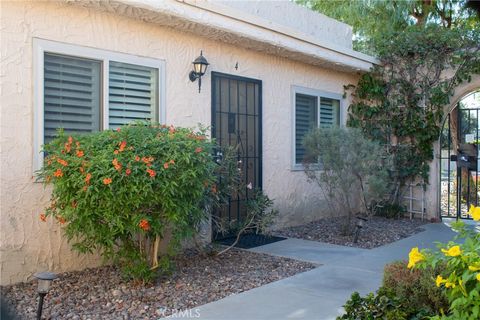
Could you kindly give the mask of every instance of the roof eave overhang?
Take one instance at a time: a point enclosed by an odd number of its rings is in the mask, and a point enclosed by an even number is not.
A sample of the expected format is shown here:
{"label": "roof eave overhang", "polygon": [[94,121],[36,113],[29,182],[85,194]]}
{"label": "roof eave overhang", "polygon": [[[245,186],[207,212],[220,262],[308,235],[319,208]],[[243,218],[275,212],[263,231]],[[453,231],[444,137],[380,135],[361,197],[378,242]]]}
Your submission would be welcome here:
{"label": "roof eave overhang", "polygon": [[185,0],[156,1],[146,0],[114,0],[110,1],[66,0],[70,3],[90,7],[94,7],[100,10],[123,15],[133,18],[191,33],[211,39],[235,45],[241,47],[325,68],[351,73],[366,72],[375,64],[379,61],[373,57],[360,53],[348,48],[333,45],[301,33],[291,28],[242,12],[226,6],[205,1]]}

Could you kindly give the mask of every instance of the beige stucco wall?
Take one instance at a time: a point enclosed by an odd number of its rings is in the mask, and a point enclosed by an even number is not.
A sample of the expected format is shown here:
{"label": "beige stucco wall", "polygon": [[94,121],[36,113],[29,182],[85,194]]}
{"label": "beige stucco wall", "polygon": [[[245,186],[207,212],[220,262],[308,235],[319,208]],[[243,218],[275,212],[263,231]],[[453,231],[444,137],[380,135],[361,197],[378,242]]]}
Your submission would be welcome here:
{"label": "beige stucco wall", "polygon": [[[197,83],[191,83],[188,78],[191,62],[202,49],[210,64],[210,70],[255,78],[263,81],[263,138],[264,154],[263,183],[266,193],[273,198],[281,213],[279,224],[294,224],[320,217],[324,212],[325,205],[317,188],[307,183],[302,171],[291,172],[292,146],[292,125],[291,84],[342,94],[343,85],[357,81],[356,75],[327,70],[213,41],[144,22],[67,4],[51,2],[15,2],[1,1],[1,59],[0,63],[1,77],[1,175],[0,264],[2,284],[26,280],[34,272],[47,269],[57,271],[79,269],[97,264],[99,259],[72,253],[59,227],[50,221],[46,223],[40,222],[39,215],[49,199],[48,190],[44,190],[42,185],[34,182],[32,165],[33,151],[33,120],[34,112],[32,39],[39,38],[160,59],[166,61],[166,122],[182,126],[194,126],[198,123],[210,125],[210,74],[205,76],[202,83],[202,93],[198,93]],[[235,70],[236,61],[239,67]]]}

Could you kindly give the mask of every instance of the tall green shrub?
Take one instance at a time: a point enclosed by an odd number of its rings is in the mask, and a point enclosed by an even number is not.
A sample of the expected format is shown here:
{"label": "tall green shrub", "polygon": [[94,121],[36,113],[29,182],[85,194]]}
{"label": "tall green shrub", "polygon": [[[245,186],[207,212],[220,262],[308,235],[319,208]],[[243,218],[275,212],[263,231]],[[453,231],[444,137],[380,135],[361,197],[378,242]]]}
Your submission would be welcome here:
{"label": "tall green shrub", "polygon": [[369,214],[373,213],[375,203],[380,202],[387,191],[389,183],[389,170],[391,161],[380,144],[364,137],[360,130],[349,128],[320,128],[312,130],[305,138],[306,157],[304,165],[307,177],[318,184],[323,191],[332,211],[347,216],[344,231],[348,232],[352,216],[359,211],[358,198],[362,205],[359,210]]}
{"label": "tall green shrub", "polygon": [[49,216],[64,225],[65,233],[75,249],[82,253],[99,251],[103,256],[120,264],[127,276],[149,280],[162,262],[158,260],[158,249],[167,232],[171,232],[173,238],[169,248],[174,248],[179,241],[193,235],[202,220],[206,218],[205,199],[217,192],[214,173],[216,165],[211,155],[213,145],[201,131],[163,126],[135,124],[113,131],[105,131],[84,135],[60,136],[44,147],[46,154],[44,166],[39,175],[45,183],[53,186],[51,204],[40,218],[45,221]]}

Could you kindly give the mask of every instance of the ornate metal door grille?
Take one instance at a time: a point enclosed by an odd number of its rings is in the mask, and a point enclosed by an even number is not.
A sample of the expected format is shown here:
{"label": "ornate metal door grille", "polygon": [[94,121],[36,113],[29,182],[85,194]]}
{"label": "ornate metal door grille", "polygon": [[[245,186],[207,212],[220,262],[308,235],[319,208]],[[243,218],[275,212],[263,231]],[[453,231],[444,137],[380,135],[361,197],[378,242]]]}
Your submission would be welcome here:
{"label": "ornate metal door grille", "polygon": [[[253,189],[262,189],[262,81],[215,72],[212,72],[212,136],[220,146],[233,146],[237,148],[237,160],[242,171],[242,177],[244,185],[251,183],[252,189],[245,189],[245,196],[232,195],[227,206],[212,213],[218,218],[240,221],[246,216],[246,200],[253,195]],[[213,233],[214,239],[219,239],[228,235],[221,235],[214,228]]]}
{"label": "ornate metal door grille", "polygon": [[480,108],[465,107],[460,103],[456,108],[449,113],[443,127],[440,139],[440,208],[442,217],[451,217],[459,219],[470,219],[467,212],[471,204],[475,205],[479,205],[479,179],[478,164],[474,170],[464,168],[457,168],[458,147],[462,144],[471,144],[477,146],[477,164],[478,162],[478,144],[480,143],[479,128],[480,124],[479,119],[479,114]]}

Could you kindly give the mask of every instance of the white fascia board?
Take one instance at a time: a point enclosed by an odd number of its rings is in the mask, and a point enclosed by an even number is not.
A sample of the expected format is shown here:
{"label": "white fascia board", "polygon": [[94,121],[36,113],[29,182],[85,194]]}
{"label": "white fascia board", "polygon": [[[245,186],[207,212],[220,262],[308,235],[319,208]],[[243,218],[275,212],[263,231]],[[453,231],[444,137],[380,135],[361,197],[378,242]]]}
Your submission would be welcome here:
{"label": "white fascia board", "polygon": [[[183,3],[216,13],[232,19],[240,21],[274,32],[302,41],[308,42],[317,46],[362,60],[374,64],[379,62],[373,57],[351,49],[320,40],[306,34],[299,32],[294,29],[262,18],[230,7],[209,1],[187,0],[174,0]],[[142,0],[148,2],[152,0]]]}
{"label": "white fascia board", "polygon": [[[155,23],[173,26],[178,29],[203,35],[196,27],[192,28],[192,24],[219,31],[233,36],[229,40],[239,46],[243,45],[248,48],[270,53],[276,53],[280,56],[304,62],[309,64],[318,65],[347,72],[368,71],[375,64],[380,63],[377,59],[368,55],[347,48],[324,42],[290,28],[224,5],[207,1],[191,0],[115,0],[107,2],[100,1],[70,0],[69,3],[75,3],[91,7],[102,7],[102,9]],[[241,39],[249,39],[255,46],[243,44]],[[239,42],[234,42],[233,38],[237,38]]]}

